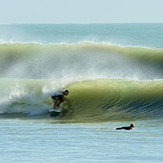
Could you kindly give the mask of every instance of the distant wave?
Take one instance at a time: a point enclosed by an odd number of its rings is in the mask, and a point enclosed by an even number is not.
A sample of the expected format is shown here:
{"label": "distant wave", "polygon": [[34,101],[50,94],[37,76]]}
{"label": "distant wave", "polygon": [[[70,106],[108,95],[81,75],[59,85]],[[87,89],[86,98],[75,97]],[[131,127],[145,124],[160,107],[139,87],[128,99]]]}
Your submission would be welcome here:
{"label": "distant wave", "polygon": [[20,24],[0,25],[0,43],[31,43],[29,42],[44,44],[54,43],[77,44],[81,42],[93,42],[101,44],[103,42],[108,44],[112,43],[113,44],[123,45],[130,46],[128,45],[135,46],[143,46],[155,48],[162,48],[163,42],[161,35],[163,31],[163,24],[159,23],[141,24],[143,23],[130,24],[124,23],[120,24],[116,24],[111,24]]}
{"label": "distant wave", "polygon": [[61,79],[65,80],[66,78],[73,79],[71,80],[82,78],[87,79],[110,78],[124,78],[144,80],[149,80],[162,79],[163,77],[162,70],[163,72],[163,49],[159,49],[139,47],[124,47],[116,45],[100,43],[100,44],[88,42],[73,44],[48,44],[28,43],[24,43],[0,44],[0,78],[15,78],[38,79]]}
{"label": "distant wave", "polygon": [[3,45],[8,45],[6,44],[10,45],[20,44],[24,45],[22,44],[28,44],[32,45],[33,44],[45,46],[52,45],[72,45],[87,44],[103,45],[108,46],[114,46],[125,47],[123,48],[127,47],[130,48],[128,47],[137,48],[152,49],[162,50],[162,48],[158,48],[146,46],[129,45],[126,45],[115,43],[103,41],[95,41],[85,40],[76,42],[68,43],[63,41],[61,42],[55,42],[57,43],[51,42],[46,43],[35,41],[29,41],[31,42],[23,41],[12,41],[14,40],[7,41],[0,39],[0,46]]}

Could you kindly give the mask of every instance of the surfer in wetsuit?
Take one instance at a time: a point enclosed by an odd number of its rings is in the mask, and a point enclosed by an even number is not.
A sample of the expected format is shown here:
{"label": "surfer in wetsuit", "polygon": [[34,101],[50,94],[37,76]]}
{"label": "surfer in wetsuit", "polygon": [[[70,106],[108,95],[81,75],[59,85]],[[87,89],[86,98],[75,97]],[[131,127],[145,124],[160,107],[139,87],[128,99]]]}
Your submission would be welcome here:
{"label": "surfer in wetsuit", "polygon": [[[65,101],[71,101],[67,98],[63,96],[67,96],[69,93],[69,91],[67,90],[63,91],[65,92],[60,93],[57,95],[51,96],[51,98],[55,100],[54,107],[54,109],[57,109],[60,105],[62,103]],[[59,100],[59,104],[58,102]]]}
{"label": "surfer in wetsuit", "polygon": [[123,130],[121,129],[127,130],[131,130],[136,126],[132,123],[130,126],[124,127],[116,128],[116,130]]}

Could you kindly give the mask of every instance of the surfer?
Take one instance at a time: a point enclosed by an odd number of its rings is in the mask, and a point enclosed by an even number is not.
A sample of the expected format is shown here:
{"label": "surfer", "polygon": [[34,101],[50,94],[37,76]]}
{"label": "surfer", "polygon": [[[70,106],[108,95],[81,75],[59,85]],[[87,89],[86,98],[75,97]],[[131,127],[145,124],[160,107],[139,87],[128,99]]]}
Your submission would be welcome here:
{"label": "surfer", "polygon": [[131,130],[136,126],[132,123],[130,126],[124,127],[116,128],[116,130],[123,130],[121,129],[127,130]]}
{"label": "surfer", "polygon": [[[65,91],[60,93],[57,95],[51,96],[51,98],[55,100],[54,105],[54,109],[57,109],[60,105],[62,103],[65,101],[71,101],[67,98],[63,96],[67,96],[69,93],[68,89],[67,91],[66,89]],[[59,104],[58,102],[59,100]]]}

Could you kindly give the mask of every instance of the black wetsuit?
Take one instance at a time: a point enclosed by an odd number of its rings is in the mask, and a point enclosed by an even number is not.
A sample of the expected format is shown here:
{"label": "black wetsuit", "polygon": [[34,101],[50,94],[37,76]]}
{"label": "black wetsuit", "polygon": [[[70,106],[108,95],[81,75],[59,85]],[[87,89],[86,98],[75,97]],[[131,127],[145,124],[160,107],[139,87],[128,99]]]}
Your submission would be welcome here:
{"label": "black wetsuit", "polygon": [[62,102],[64,95],[63,94],[61,95],[51,96],[52,99],[56,100],[56,97],[58,97],[60,102],[61,100]]}
{"label": "black wetsuit", "polygon": [[116,128],[116,130],[121,130],[122,129],[127,130],[131,130],[133,128],[130,126],[126,126],[128,127],[124,127]]}

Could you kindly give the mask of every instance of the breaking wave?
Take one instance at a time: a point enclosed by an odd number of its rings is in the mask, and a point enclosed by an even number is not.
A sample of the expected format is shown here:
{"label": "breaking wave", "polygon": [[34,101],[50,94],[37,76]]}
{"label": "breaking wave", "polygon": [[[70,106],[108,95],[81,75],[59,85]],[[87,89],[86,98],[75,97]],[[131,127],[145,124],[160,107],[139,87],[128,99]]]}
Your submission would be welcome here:
{"label": "breaking wave", "polygon": [[33,43],[28,43],[0,44],[0,51],[0,117],[29,117],[42,116],[45,118],[50,118],[47,111],[53,106],[53,102],[50,97],[57,90],[69,89],[70,93],[69,97],[71,100],[69,103],[65,102],[63,107],[63,111],[61,114],[62,119],[69,120],[75,122],[86,122],[99,121],[99,122],[115,120],[132,120],[152,118],[162,118],[163,114],[162,110],[163,106],[163,49],[156,49],[140,47],[124,47],[116,45],[89,43],[91,42],[82,42],[84,43],[72,44],[49,44],[45,45]]}
{"label": "breaking wave", "polygon": [[[69,103],[65,102],[63,107],[63,111],[60,116],[67,121],[80,122],[90,122],[94,121],[99,122],[121,120],[133,120],[153,118],[163,118],[163,113],[162,109],[163,105],[163,81],[130,81],[119,79],[99,79],[97,80],[81,81],[72,83],[64,86],[61,88],[69,89],[70,93],[69,97],[71,100]],[[51,80],[19,80],[3,79],[0,84],[7,87],[1,91],[1,96],[3,94],[3,98],[1,97],[0,106],[0,117],[15,117],[12,115],[17,115],[19,118],[23,116],[28,117],[42,116],[45,118],[50,118],[48,114],[48,110],[53,106],[53,102],[50,96],[53,92],[52,91],[60,88],[56,88],[56,83]]]}

